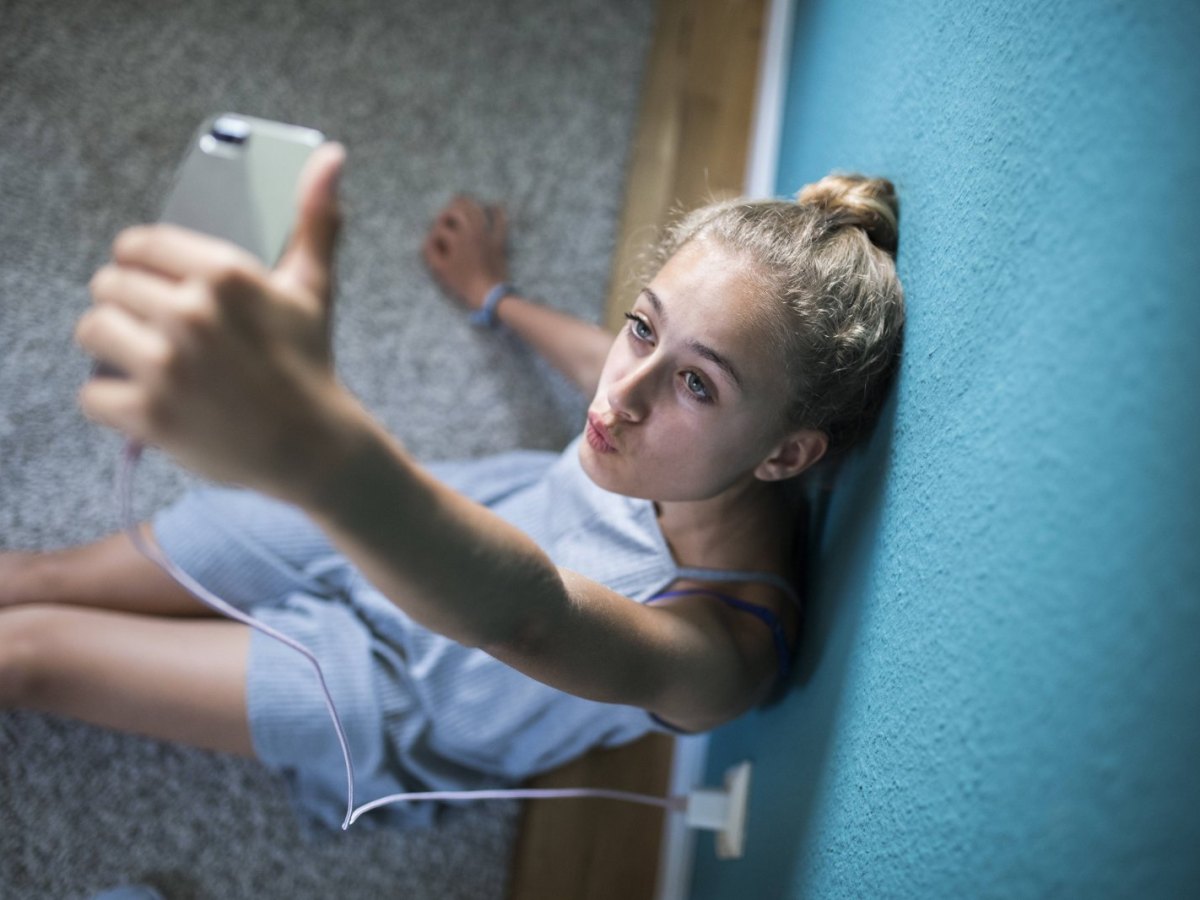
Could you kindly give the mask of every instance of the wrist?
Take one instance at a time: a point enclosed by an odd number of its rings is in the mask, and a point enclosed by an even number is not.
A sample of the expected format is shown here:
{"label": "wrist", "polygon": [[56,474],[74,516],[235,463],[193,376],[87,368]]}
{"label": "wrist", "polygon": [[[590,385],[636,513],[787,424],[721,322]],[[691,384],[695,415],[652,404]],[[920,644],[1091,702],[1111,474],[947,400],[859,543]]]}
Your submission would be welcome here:
{"label": "wrist", "polygon": [[274,489],[268,491],[278,498],[316,515],[333,504],[352,482],[359,462],[379,441],[380,427],[349,391],[339,385],[321,404],[322,412],[304,431],[292,454],[293,465],[278,473]]}
{"label": "wrist", "polygon": [[494,328],[499,324],[499,305],[504,299],[517,295],[518,291],[513,285],[505,281],[500,281],[490,287],[484,296],[478,309],[471,313],[470,318],[471,323],[479,327]]}
{"label": "wrist", "polygon": [[[428,509],[428,496],[423,493],[423,483],[418,474],[420,470],[401,444],[360,407],[360,413],[352,417],[335,451],[317,477],[309,480],[303,495],[293,496],[292,501],[306,512],[318,526],[334,537],[348,538],[361,547],[386,539],[388,535],[405,534],[413,511]],[[394,564],[399,557],[388,554]]]}

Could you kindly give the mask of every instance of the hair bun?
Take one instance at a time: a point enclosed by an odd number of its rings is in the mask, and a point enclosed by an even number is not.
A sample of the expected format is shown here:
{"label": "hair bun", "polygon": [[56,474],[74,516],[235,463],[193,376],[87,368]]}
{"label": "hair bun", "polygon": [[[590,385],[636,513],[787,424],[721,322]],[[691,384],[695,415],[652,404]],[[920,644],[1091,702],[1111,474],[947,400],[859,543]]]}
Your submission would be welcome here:
{"label": "hair bun", "polygon": [[851,226],[862,228],[874,245],[894,256],[898,247],[899,202],[892,182],[883,178],[869,178],[863,175],[838,173],[829,175],[801,189],[796,198],[797,203],[826,211],[832,227]]}

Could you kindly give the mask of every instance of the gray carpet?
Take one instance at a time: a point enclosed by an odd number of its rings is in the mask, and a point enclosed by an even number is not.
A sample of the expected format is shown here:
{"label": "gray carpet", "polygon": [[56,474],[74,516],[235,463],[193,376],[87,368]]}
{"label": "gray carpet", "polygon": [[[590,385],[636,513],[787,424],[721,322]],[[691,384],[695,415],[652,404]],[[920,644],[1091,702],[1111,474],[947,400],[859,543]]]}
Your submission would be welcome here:
{"label": "gray carpet", "polygon": [[[510,337],[473,331],[429,281],[416,254],[428,220],[457,189],[509,203],[515,282],[573,313],[600,317],[643,67],[653,23],[652,0],[418,0],[291,3],[284,0],[96,3],[0,0],[0,548],[43,548],[92,539],[116,527],[111,482],[119,441],[82,420],[73,399],[88,364],[71,343],[72,324],[88,302],[85,285],[120,226],[154,218],[177,160],[197,123],[213,111],[230,110],[313,125],[348,144],[351,160],[343,186],[349,214],[340,263],[337,351],[346,380],[419,457],[467,457],[517,446],[560,448],[579,426],[583,403]],[[127,879],[150,882],[173,898],[384,896],[486,898],[503,896],[518,807],[504,803],[452,810],[431,831],[359,831],[314,838],[298,829],[278,781],[258,765],[26,713],[0,713],[0,898],[81,897]],[[152,453],[138,475],[139,506],[146,514],[178,494],[190,479]]]}

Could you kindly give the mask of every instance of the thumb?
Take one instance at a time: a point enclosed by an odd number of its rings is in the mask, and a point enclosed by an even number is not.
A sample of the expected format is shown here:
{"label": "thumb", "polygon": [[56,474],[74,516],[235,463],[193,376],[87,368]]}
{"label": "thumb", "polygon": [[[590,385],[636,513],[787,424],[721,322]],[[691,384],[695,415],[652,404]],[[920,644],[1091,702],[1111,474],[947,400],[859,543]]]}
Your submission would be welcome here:
{"label": "thumb", "polygon": [[489,207],[489,216],[492,233],[501,243],[505,242],[507,238],[508,220],[505,208],[501,205],[494,205]]}
{"label": "thumb", "polygon": [[316,149],[309,158],[301,175],[298,188],[296,225],[288,246],[275,269],[276,277],[315,295],[327,306],[330,301],[334,256],[341,223],[338,184],[346,155],[345,147],[338,143],[325,143]]}

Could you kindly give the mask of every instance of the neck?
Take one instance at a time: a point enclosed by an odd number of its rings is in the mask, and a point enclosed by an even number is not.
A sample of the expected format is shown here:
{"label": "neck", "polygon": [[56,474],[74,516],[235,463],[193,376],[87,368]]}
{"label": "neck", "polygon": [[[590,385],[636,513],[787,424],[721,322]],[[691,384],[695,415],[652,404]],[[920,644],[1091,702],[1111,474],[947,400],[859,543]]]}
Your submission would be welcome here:
{"label": "neck", "polygon": [[676,561],[681,565],[723,569],[734,568],[778,569],[786,560],[793,536],[793,513],[779,484],[751,479],[706,500],[664,502],[656,505],[660,527]]}

